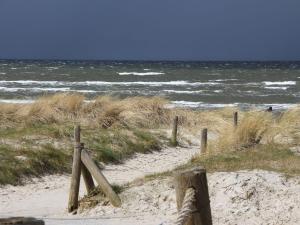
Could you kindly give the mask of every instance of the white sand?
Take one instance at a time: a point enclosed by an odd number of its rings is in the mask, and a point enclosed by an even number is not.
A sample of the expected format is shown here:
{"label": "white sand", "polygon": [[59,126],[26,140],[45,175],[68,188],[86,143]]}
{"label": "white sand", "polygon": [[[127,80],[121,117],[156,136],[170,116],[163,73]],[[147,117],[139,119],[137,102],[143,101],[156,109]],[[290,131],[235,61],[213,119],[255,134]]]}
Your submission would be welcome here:
{"label": "white sand", "polygon": [[[213,225],[236,224],[250,225],[259,224],[268,224],[273,225],[284,224],[293,225],[300,224],[300,178],[287,178],[277,173],[257,170],[258,171],[244,171],[227,173],[223,172],[208,174],[209,187],[213,220]],[[171,224],[175,219],[177,214],[175,193],[171,178],[167,178],[162,180],[153,180],[141,186],[134,187],[121,193],[121,197],[124,202],[121,208],[116,209],[110,206],[99,206],[83,214],[86,216],[91,216],[125,217],[129,216],[132,218],[138,217],[145,224]]]}
{"label": "white sand", "polygon": [[[46,176],[41,179],[35,179],[30,183],[24,186],[14,186],[8,185],[0,188],[0,217],[13,216],[24,216],[47,217],[56,217],[67,216],[66,211],[70,181],[70,177],[65,175],[64,176],[52,175],[50,176]],[[109,182],[114,183],[121,184],[135,180],[135,179],[150,174],[170,170],[181,164],[185,163],[195,154],[199,151],[197,148],[166,148],[164,150],[147,154],[137,154],[131,159],[120,165],[107,165],[103,171]],[[81,182],[80,195],[83,196],[85,192],[83,182]]]}
{"label": "white sand", "polygon": [[[69,181],[69,176],[47,176],[41,180],[37,180],[33,183],[18,187],[6,186],[0,189],[0,217],[7,216],[27,216],[44,217],[47,225],[61,224],[66,225],[100,225],[135,224],[164,225],[171,224],[176,217],[175,191],[174,191],[171,178],[153,180],[126,190],[120,194],[123,204],[121,208],[115,208],[109,205],[100,205],[77,216],[69,215],[65,212],[68,197]],[[218,173],[208,174],[208,178],[212,212],[214,225],[242,224],[247,225],[265,224],[276,225],[280,224],[291,225],[300,224],[300,177],[288,179],[282,175],[272,172],[255,170],[257,171],[245,171],[226,173]],[[104,171],[109,180],[116,183],[123,183],[153,172],[168,170],[188,160],[198,149],[178,149],[167,149],[157,153],[143,155],[139,154],[134,158],[121,165],[108,165]],[[82,185],[81,194],[85,191]]]}

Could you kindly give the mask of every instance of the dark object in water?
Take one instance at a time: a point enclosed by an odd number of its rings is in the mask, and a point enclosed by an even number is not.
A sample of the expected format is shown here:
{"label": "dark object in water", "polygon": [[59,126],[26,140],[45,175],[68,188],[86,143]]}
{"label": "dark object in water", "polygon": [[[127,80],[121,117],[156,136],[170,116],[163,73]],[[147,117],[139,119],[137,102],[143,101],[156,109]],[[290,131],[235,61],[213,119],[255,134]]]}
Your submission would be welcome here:
{"label": "dark object in water", "polygon": [[270,112],[274,111],[273,110],[272,107],[270,107],[265,111]]}

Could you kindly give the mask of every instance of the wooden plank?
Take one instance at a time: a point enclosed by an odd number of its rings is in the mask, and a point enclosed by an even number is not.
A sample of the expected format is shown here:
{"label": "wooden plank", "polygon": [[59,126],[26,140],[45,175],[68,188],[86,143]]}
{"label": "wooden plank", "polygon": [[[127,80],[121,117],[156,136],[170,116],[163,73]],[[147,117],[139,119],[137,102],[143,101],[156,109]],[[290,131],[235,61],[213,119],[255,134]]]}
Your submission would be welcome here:
{"label": "wooden plank", "polygon": [[116,207],[120,207],[121,205],[121,200],[117,194],[114,191],[109,183],[100,170],[96,164],[89,155],[89,154],[84,148],[81,153],[81,158],[82,162],[86,167],[95,179],[99,185],[104,194],[106,195],[112,204],[112,205]]}
{"label": "wooden plank", "polygon": [[203,167],[197,167],[192,169],[176,172],[174,174],[175,188],[176,192],[177,208],[179,212],[181,209],[186,190],[189,188],[193,188],[195,190],[195,194],[194,209],[195,209],[186,225],[212,225],[212,221],[210,204],[208,188],[207,182],[206,171]]}
{"label": "wooden plank", "polygon": [[95,188],[95,186],[92,176],[84,164],[82,162],[81,169],[82,175],[84,180],[87,191],[88,194],[92,192]]}

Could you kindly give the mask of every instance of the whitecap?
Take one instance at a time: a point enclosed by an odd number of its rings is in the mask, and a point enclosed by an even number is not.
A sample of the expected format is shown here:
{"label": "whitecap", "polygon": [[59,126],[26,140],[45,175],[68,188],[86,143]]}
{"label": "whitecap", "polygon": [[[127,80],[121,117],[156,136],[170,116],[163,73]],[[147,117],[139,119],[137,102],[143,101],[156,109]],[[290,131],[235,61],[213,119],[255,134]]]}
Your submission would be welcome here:
{"label": "whitecap", "polygon": [[267,86],[269,87],[265,87],[265,89],[269,89],[280,90],[286,90],[290,87],[284,86],[279,87],[277,86],[278,87],[271,86]]}
{"label": "whitecap", "polygon": [[91,86],[110,86],[114,85],[125,86],[137,85],[146,86],[197,86],[214,85],[218,85],[221,83],[209,82],[199,82],[177,81],[170,81],[160,82],[156,81],[150,82],[143,81],[127,82],[118,82],[96,81],[81,81],[77,82],[59,81],[47,81],[25,80],[17,80],[11,81],[1,80],[0,84],[13,84],[30,85],[37,84],[41,85],[60,86],[86,86],[84,85]]}
{"label": "whitecap", "polygon": [[163,75],[166,73],[160,72],[120,72],[117,74],[122,75],[128,75],[143,76],[150,76],[159,75]]}
{"label": "whitecap", "polygon": [[215,103],[216,104],[210,103],[197,102],[185,101],[172,101],[172,104],[168,106],[171,107],[179,107],[196,108],[217,108],[230,107],[234,107],[238,104],[236,103],[229,104]]}
{"label": "whitecap", "polygon": [[70,88],[46,88],[32,87],[28,88],[18,87],[14,88],[10,87],[0,87],[0,91],[11,92],[25,91],[34,92],[57,92],[61,91],[65,92],[66,91],[70,91]]}
{"label": "whitecap", "polygon": [[15,104],[27,104],[32,103],[35,101],[31,99],[0,99],[0,103],[4,103]]}
{"label": "whitecap", "polygon": [[264,110],[271,106],[274,110],[285,110],[294,107],[298,106],[298,104],[292,104],[294,103],[288,104],[273,103],[267,104],[261,104],[241,103],[227,103],[229,104],[221,103],[206,103],[200,102],[180,101],[173,101],[166,107],[169,108],[180,107],[191,108],[208,109],[212,109],[228,107],[238,107],[244,109],[256,108],[260,110]]}
{"label": "whitecap", "polygon": [[204,91],[202,90],[191,91],[179,90],[163,90],[163,92],[172,93],[177,93],[188,94],[201,93]]}
{"label": "whitecap", "polygon": [[212,81],[222,82],[225,81],[235,81],[239,79],[218,79],[216,80],[209,80]]}
{"label": "whitecap", "polygon": [[86,93],[96,93],[99,91],[91,90],[70,90],[73,92]]}
{"label": "whitecap", "polygon": [[47,67],[47,70],[55,70],[59,69],[59,67]]}
{"label": "whitecap", "polygon": [[263,84],[267,85],[265,86],[280,85],[296,85],[296,81],[280,81],[274,82],[268,81],[264,81]]}

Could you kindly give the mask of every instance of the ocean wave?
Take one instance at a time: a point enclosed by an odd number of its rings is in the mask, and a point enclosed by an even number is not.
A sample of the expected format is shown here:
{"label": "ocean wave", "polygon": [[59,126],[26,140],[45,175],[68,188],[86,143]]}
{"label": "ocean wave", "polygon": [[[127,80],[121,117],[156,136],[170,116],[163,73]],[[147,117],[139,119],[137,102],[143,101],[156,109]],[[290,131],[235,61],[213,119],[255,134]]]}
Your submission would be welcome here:
{"label": "ocean wave", "polygon": [[0,75],[6,75],[6,73],[4,72],[0,72]]}
{"label": "ocean wave", "polygon": [[189,94],[199,93],[203,93],[203,90],[191,91],[177,90],[162,90],[162,92],[172,93],[176,93]]}
{"label": "ocean wave", "polygon": [[17,104],[27,104],[35,102],[35,100],[31,99],[25,100],[27,99],[0,99],[0,103],[4,103]]}
{"label": "ocean wave", "polygon": [[11,84],[32,85],[36,84],[40,85],[59,86],[111,86],[115,85],[124,86],[138,85],[147,86],[162,86],[166,85],[173,86],[194,86],[215,85],[220,85],[220,83],[212,82],[199,82],[177,81],[167,81],[163,82],[153,81],[145,82],[147,81],[122,82],[118,82],[96,81],[80,81],[76,82],[60,81],[47,81],[25,80],[16,80],[12,81],[2,80],[1,79],[0,84]]}
{"label": "ocean wave", "polygon": [[12,80],[8,81],[6,80],[2,80],[1,79],[0,84],[15,84],[28,85],[35,84],[52,85],[56,85],[62,82],[56,81],[43,81],[27,80]]}
{"label": "ocean wave", "polygon": [[290,87],[284,86],[277,87],[271,86],[267,86],[269,87],[265,87],[265,89],[269,89],[280,90],[286,90]]}
{"label": "ocean wave", "polygon": [[236,81],[239,79],[217,79],[215,80],[208,80],[211,81],[221,82],[226,81]]}
{"label": "ocean wave", "polygon": [[46,67],[48,71],[49,70],[56,70],[60,68],[58,67]]}
{"label": "ocean wave", "polygon": [[234,107],[238,104],[236,103],[229,104],[217,103],[208,103],[200,102],[182,101],[172,101],[172,105],[171,103],[170,107],[179,107],[196,108],[217,108],[230,107]]}
{"label": "ocean wave", "polygon": [[291,103],[289,104],[281,104],[277,103],[265,104],[261,104],[241,103],[227,103],[229,104],[223,103],[208,103],[200,102],[182,101],[172,101],[170,105],[168,105],[169,108],[180,107],[189,108],[208,109],[214,109],[228,107],[237,107],[243,109],[247,109],[256,108],[262,110],[264,110],[271,106],[274,110],[284,110],[298,106],[298,104]]}
{"label": "ocean wave", "polygon": [[29,88],[15,87],[17,88],[7,87],[0,87],[0,91],[11,92],[25,91],[34,92],[60,92],[60,91],[62,92],[71,91],[70,88],[41,88],[35,87]]}
{"label": "ocean wave", "polygon": [[296,85],[296,81],[283,81],[279,82],[281,81],[274,82],[268,81],[264,81],[263,84],[267,85],[265,86],[279,85],[279,86],[282,85]]}
{"label": "ocean wave", "polygon": [[[69,90],[72,92],[87,93],[96,93],[101,91],[89,90]],[[102,90],[102,92],[103,92],[103,91]]]}
{"label": "ocean wave", "polygon": [[10,87],[0,87],[0,91],[5,92],[17,92],[21,91],[36,92],[71,92],[88,93],[94,93],[100,92],[102,91],[91,90],[87,90],[73,89],[66,87],[68,88],[49,88],[31,87],[30,88],[18,87],[14,88]]}
{"label": "ocean wave", "polygon": [[163,75],[166,73],[160,72],[120,72],[117,74],[122,75],[128,75],[143,76],[148,76],[159,75]]}

